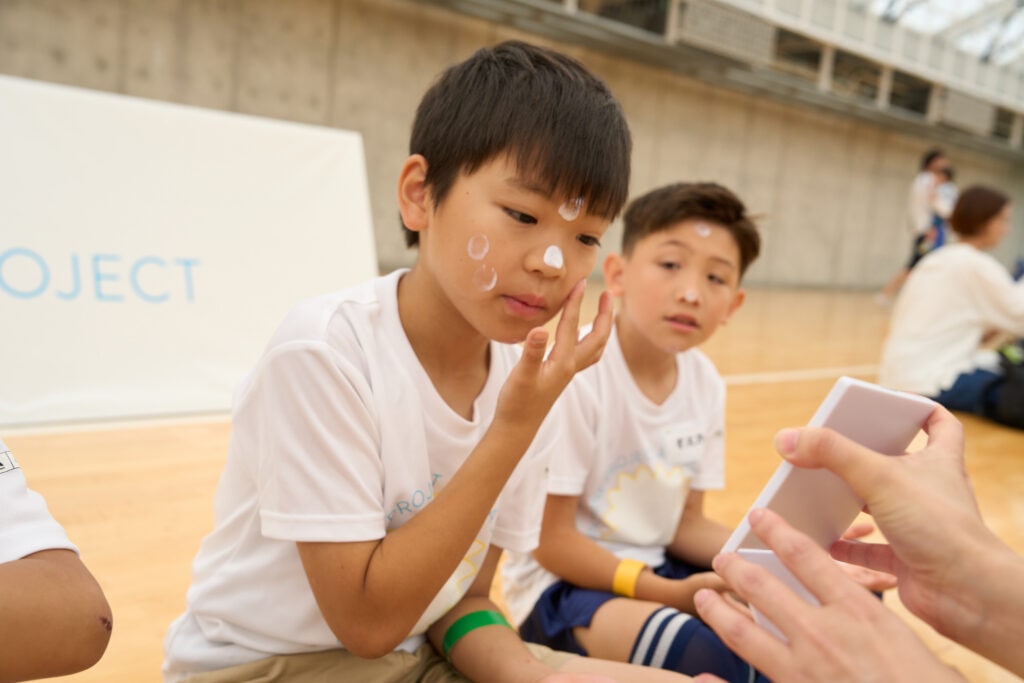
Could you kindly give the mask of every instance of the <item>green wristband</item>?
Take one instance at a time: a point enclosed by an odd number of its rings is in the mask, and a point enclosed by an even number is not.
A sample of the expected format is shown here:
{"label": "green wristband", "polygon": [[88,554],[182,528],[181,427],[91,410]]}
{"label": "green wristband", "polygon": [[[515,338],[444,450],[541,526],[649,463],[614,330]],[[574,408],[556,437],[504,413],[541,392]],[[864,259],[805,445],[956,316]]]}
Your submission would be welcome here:
{"label": "green wristband", "polygon": [[483,610],[465,614],[449,626],[444,635],[442,645],[444,658],[449,659],[449,653],[456,643],[468,633],[481,627],[492,625],[501,625],[511,628],[510,624],[500,612],[493,610]]}

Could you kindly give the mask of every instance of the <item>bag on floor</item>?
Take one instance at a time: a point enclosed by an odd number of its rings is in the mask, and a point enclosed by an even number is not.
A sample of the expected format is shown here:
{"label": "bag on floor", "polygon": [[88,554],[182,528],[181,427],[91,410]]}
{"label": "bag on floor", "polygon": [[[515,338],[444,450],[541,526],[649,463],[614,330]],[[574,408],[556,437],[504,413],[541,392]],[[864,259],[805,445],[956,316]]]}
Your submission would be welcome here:
{"label": "bag on floor", "polygon": [[1001,368],[1004,374],[1004,378],[996,393],[996,402],[994,419],[1000,423],[1020,429],[1024,429],[1024,363],[1013,362],[1007,355],[1001,355]]}

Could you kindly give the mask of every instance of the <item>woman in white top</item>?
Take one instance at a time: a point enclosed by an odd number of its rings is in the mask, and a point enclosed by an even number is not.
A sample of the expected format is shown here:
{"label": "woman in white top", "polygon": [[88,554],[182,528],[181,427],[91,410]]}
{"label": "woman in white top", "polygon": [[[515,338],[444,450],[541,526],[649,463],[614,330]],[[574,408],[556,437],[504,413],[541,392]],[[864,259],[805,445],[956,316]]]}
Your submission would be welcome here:
{"label": "woman in white top", "polygon": [[986,251],[996,247],[1009,231],[1011,204],[1002,192],[976,185],[962,192],[949,221],[958,241],[928,255],[913,271],[894,306],[889,335],[883,350],[880,382],[888,386],[929,396],[950,409],[976,413],[1005,424],[1024,429],[1020,400],[1011,400],[1010,393],[1021,391],[1024,369],[1001,360],[998,352],[983,346],[996,331],[1019,338],[1024,336],[1024,282],[1015,282],[1005,268]]}

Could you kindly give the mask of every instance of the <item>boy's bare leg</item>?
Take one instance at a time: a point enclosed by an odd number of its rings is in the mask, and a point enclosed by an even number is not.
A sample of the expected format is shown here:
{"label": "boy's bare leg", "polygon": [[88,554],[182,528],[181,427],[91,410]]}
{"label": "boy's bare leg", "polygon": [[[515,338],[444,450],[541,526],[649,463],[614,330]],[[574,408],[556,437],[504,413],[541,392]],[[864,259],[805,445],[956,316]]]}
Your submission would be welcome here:
{"label": "boy's bare leg", "polygon": [[606,676],[618,683],[679,683],[692,680],[689,676],[661,669],[633,665],[588,657],[578,657],[570,660],[559,670],[563,674],[589,674]]}
{"label": "boy's bare leg", "polygon": [[628,662],[635,642],[637,638],[650,616],[665,605],[659,603],[632,599],[622,598],[610,600],[602,605],[594,614],[589,628],[577,627],[574,633],[581,646],[593,657],[611,660],[618,662]]}

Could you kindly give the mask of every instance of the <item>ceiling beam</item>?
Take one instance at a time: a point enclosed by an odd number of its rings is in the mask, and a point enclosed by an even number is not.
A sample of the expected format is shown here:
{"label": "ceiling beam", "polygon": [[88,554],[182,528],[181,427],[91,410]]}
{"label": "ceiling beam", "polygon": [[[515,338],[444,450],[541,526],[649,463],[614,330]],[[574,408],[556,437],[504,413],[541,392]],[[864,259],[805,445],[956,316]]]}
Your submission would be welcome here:
{"label": "ceiling beam", "polygon": [[1022,5],[1022,0],[998,0],[998,1],[981,8],[951,23],[945,28],[934,35],[940,38],[950,42],[962,36],[976,31],[985,27],[994,21],[1003,19]]}

